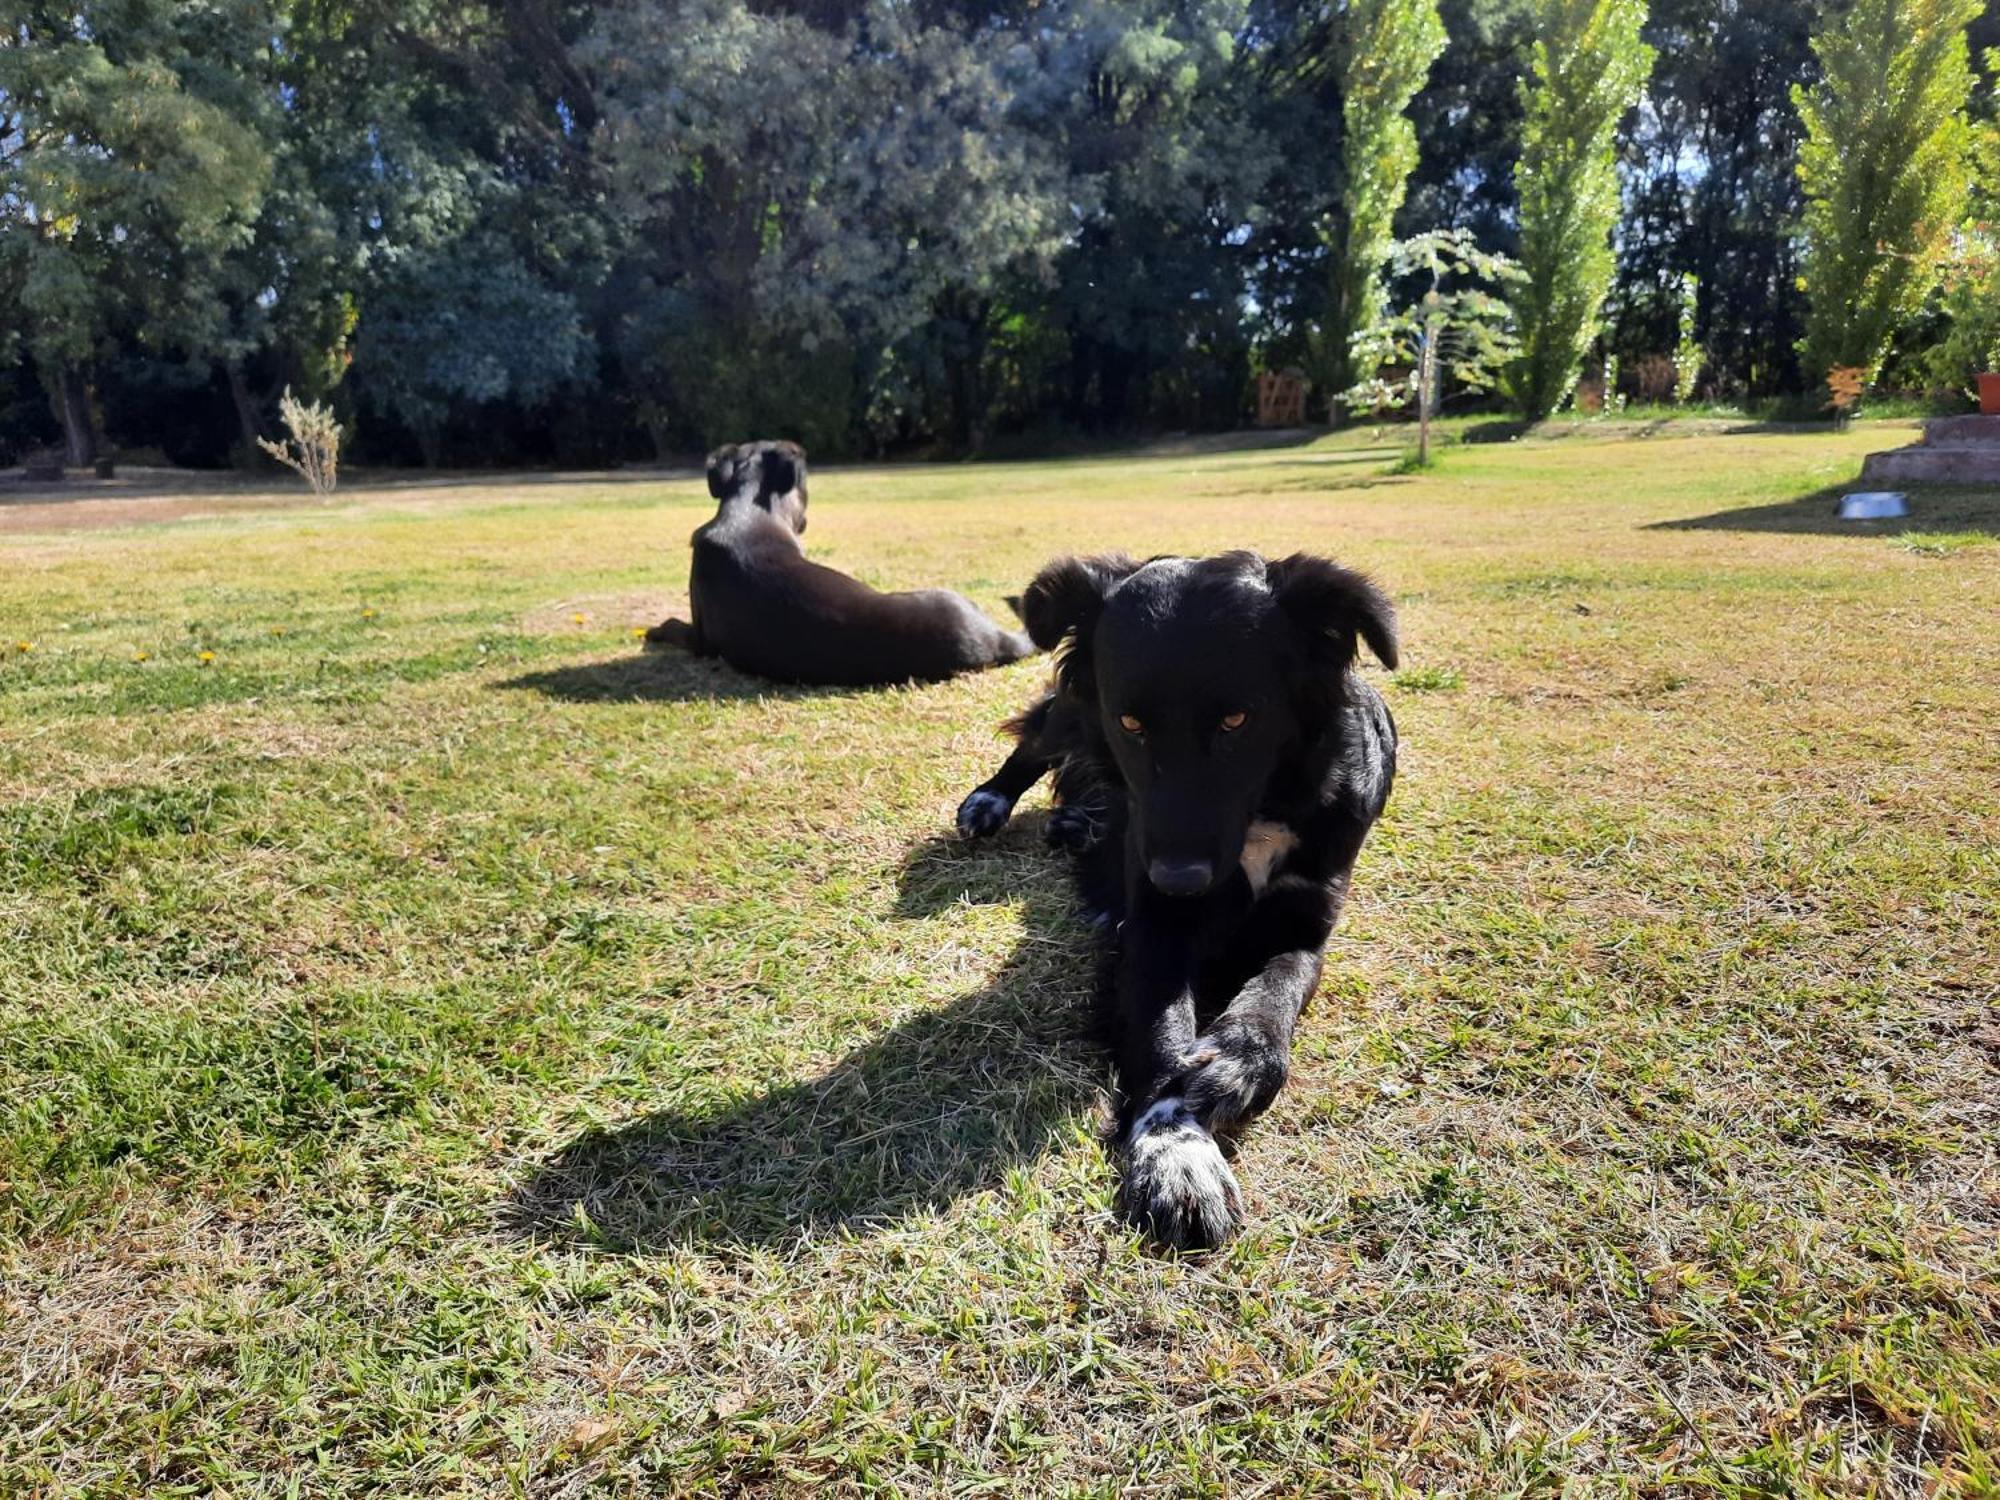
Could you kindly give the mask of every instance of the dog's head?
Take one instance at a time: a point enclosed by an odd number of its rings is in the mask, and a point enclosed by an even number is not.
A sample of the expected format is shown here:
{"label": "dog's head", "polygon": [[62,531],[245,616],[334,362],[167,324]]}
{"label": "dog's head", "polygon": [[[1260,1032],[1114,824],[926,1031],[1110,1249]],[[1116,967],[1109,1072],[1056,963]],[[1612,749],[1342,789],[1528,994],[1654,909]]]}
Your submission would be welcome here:
{"label": "dog's head", "polygon": [[791,441],[766,440],[726,445],[711,452],[707,462],[707,484],[713,497],[726,503],[747,494],[751,501],[800,534],[807,528],[807,469],[803,447]]}
{"label": "dog's head", "polygon": [[1249,825],[1285,765],[1333,730],[1361,641],[1391,667],[1397,654],[1393,606],[1365,576],[1304,553],[1271,563],[1250,552],[1234,552],[1210,559],[1158,558],[1141,565],[1123,556],[1060,560],[1046,567],[1023,595],[1022,612],[1032,638],[1046,650],[1065,644],[1058,668],[1064,688],[1088,703],[1106,748],[1128,789],[1131,827],[1152,884],[1166,894],[1200,895],[1240,861]]}

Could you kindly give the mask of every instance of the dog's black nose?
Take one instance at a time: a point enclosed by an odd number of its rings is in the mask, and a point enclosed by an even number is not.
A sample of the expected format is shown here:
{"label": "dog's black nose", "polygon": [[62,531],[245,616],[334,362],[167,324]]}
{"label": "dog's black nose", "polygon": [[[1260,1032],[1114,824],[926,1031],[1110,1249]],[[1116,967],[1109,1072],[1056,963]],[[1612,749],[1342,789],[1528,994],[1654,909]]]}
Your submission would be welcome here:
{"label": "dog's black nose", "polygon": [[1214,866],[1207,860],[1191,860],[1154,859],[1149,863],[1148,876],[1155,888],[1165,894],[1179,896],[1192,896],[1206,891],[1214,881]]}

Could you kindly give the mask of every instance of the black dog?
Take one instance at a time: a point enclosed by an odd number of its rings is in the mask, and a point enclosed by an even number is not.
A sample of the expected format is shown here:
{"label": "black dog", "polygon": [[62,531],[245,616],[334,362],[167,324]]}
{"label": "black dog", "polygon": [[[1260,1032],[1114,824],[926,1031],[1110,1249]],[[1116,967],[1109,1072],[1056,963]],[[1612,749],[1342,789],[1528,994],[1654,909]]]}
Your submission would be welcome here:
{"label": "black dog", "polygon": [[970,836],[994,832],[1041,773],[1054,767],[1059,805],[1049,824],[1051,840],[1079,851],[1083,903],[1111,939],[1105,1014],[1120,1087],[1119,1142],[1124,1155],[1123,1203],[1129,1217],[1168,1246],[1204,1247],[1224,1240],[1241,1215],[1237,1185],[1217,1143],[1267,1108],[1287,1079],[1294,1024],[1319,981],[1323,956],[1366,834],[1382,812],[1393,781],[1397,733],[1382,697],[1354,671],[1359,640],[1392,668],[1397,654],[1393,606],[1363,575],[1303,554],[1273,562],[1239,551],[1211,559],[1157,558],[1141,566],[1121,556],[1053,562],[1031,584],[1021,607],[1032,638],[1045,649],[1066,641],[1053,692],[1013,723],[1020,741],[1004,767],[960,805],[959,828]]}
{"label": "black dog", "polygon": [[959,594],[940,589],[888,594],[806,559],[800,537],[806,526],[807,493],[805,455],[796,443],[768,441],[720,447],[707,461],[709,491],[722,502],[716,516],[693,533],[690,584],[691,624],[671,619],[647,632],[649,644],[682,644],[699,654],[717,654],[741,670],[788,682],[859,685],[935,680],[1020,659],[1036,649],[1026,636],[1000,628]]}

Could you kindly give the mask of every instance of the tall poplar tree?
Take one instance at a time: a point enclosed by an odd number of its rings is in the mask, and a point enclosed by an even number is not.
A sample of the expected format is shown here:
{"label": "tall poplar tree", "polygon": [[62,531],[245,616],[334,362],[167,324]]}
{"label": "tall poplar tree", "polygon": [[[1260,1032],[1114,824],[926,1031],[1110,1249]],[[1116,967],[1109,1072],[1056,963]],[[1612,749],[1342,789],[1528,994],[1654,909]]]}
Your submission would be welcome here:
{"label": "tall poplar tree", "polygon": [[1510,378],[1510,390],[1523,415],[1536,420],[1557,409],[1575,385],[1582,357],[1599,332],[1602,307],[1616,268],[1611,236],[1621,214],[1615,144],[1619,121],[1640,97],[1653,63],[1654,51],[1639,38],[1647,16],[1644,0],[1536,0],[1530,78],[1521,85],[1526,113],[1522,153],[1516,168],[1520,229],[1519,261],[1526,276],[1515,301],[1523,350]]}
{"label": "tall poplar tree", "polygon": [[1811,308],[1801,350],[1808,380],[1819,381],[1833,368],[1859,368],[1865,381],[1876,377],[1898,327],[1923,306],[1969,199],[1973,132],[1963,113],[1973,85],[1965,29],[1983,11],[1979,0],[1860,0],[1813,41],[1824,79],[1815,89],[1793,88],[1793,98],[1806,132],[1797,169],[1806,194],[1804,279]]}
{"label": "tall poplar tree", "polygon": [[1367,361],[1357,359],[1353,343],[1381,325],[1384,309],[1383,269],[1394,245],[1394,222],[1418,158],[1417,131],[1405,112],[1447,41],[1436,0],[1352,0],[1345,12],[1340,45],[1344,175],[1337,211],[1324,230],[1329,252],[1327,299],[1316,345],[1316,372],[1323,389],[1334,395],[1351,387]]}

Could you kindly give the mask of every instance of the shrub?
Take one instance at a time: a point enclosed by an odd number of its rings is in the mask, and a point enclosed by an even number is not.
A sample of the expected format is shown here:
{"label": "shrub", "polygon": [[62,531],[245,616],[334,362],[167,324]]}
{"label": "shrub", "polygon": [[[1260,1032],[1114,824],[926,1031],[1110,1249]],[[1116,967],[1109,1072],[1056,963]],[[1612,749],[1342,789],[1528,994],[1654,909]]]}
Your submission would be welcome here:
{"label": "shrub", "polygon": [[258,446],[273,458],[301,474],[316,496],[325,496],[336,488],[338,456],[342,433],[330,407],[320,403],[304,404],[294,398],[288,385],[280,399],[280,416],[290,437],[285,444],[259,437]]}

